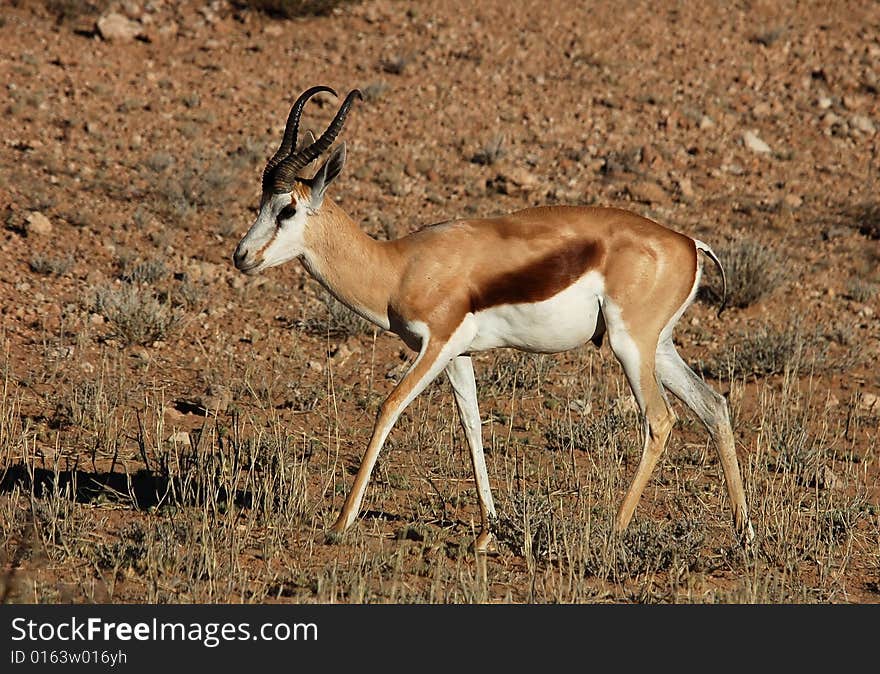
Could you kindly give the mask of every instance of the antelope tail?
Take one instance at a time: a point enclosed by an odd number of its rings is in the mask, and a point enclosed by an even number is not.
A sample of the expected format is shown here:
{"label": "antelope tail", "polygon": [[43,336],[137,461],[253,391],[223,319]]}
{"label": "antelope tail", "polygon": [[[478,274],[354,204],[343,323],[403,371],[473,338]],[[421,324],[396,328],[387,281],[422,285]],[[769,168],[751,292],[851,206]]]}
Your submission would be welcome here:
{"label": "antelope tail", "polygon": [[721,274],[722,284],[722,295],[721,302],[717,314],[719,318],[726,307],[727,301],[727,281],[724,269],[719,259],[708,245],[696,239],[694,241],[697,250],[703,252],[716,266]]}

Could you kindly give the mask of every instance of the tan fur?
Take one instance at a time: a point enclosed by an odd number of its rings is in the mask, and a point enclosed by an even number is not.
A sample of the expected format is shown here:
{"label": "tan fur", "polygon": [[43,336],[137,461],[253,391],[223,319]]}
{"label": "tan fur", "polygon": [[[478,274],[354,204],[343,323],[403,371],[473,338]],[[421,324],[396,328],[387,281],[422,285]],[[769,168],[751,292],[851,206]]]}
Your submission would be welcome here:
{"label": "tan fur", "polygon": [[[662,327],[687,297],[696,273],[697,255],[693,240],[647,219],[619,209],[574,207],[547,207],[527,209],[496,218],[457,220],[435,225],[390,242],[374,240],[364,233],[336,204],[326,200],[319,218],[312,218],[306,232],[306,244],[314,253],[313,270],[329,288],[348,296],[339,298],[370,313],[389,319],[389,311],[406,321],[420,321],[448,335],[468,312],[485,306],[478,301],[482,297],[502,297],[509,303],[538,301],[564,289],[565,285],[547,287],[535,294],[534,286],[546,285],[547,271],[543,262],[564,259],[567,252],[585,264],[567,275],[569,283],[588,271],[599,271],[606,280],[606,288],[625,315],[635,316],[642,325],[647,314]],[[580,251],[594,243],[595,255],[584,255]],[[504,292],[492,290],[508,278]],[[511,292],[519,285],[521,294]]]}

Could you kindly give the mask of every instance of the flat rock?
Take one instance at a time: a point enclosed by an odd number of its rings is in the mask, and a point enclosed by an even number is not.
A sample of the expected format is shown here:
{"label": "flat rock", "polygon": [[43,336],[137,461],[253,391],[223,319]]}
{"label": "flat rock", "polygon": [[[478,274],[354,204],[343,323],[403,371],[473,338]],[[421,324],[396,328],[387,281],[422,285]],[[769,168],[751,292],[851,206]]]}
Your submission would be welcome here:
{"label": "flat rock", "polygon": [[753,152],[765,154],[772,152],[770,146],[758,136],[756,132],[750,130],[743,133],[742,138],[744,146]]}
{"label": "flat rock", "polygon": [[668,201],[668,196],[664,189],[657,183],[652,181],[642,181],[627,186],[627,192],[633,200],[643,203],[664,203]]}
{"label": "flat rock", "polygon": [[53,227],[48,218],[40,212],[36,211],[29,214],[26,219],[26,231],[30,234],[40,235],[42,236],[51,234]]}
{"label": "flat rock", "polygon": [[875,125],[869,117],[862,115],[855,115],[849,120],[852,127],[868,135],[873,135],[876,131]]}
{"label": "flat rock", "polygon": [[104,40],[111,41],[124,42],[133,41],[141,34],[142,30],[140,23],[134,21],[119,13],[111,12],[99,18],[96,25],[98,32]]}

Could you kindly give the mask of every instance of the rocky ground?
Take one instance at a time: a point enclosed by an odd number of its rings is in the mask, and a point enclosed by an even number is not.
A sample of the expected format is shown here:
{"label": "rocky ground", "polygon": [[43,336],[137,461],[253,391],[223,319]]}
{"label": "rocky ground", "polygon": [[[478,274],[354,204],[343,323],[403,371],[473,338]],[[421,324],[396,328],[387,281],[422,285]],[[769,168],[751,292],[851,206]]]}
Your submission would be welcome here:
{"label": "rocky ground", "polygon": [[[0,168],[0,319],[4,374],[0,436],[3,596],[7,601],[878,601],[878,499],[880,183],[880,7],[872,3],[653,3],[328,2],[328,13],[287,19],[229,0],[70,3],[19,0],[0,8],[0,71],[5,92]],[[289,105],[302,90],[317,83],[365,92],[344,130],[350,156],[332,197],[374,237],[394,238],[436,221],[556,202],[626,207],[709,243],[726,261],[736,304],[717,319],[711,291],[687,313],[676,333],[683,353],[731,402],[760,543],[745,553],[734,541],[716,459],[698,425],[683,420],[637,514],[636,533],[621,543],[606,528],[638,458],[637,426],[620,371],[607,348],[551,357],[486,354],[477,359],[492,479],[505,513],[497,554],[482,577],[467,547],[476,513],[463,442],[447,390],[437,384],[400,420],[368,496],[368,514],[349,539],[325,546],[323,538],[358,464],[377,407],[412,358],[399,341],[356,322],[293,263],[250,279],[234,271],[229,257],[257,211],[262,166],[277,145]],[[306,111],[304,125],[320,131],[335,111],[335,100],[319,97]],[[234,551],[188,558],[183,549]]]}

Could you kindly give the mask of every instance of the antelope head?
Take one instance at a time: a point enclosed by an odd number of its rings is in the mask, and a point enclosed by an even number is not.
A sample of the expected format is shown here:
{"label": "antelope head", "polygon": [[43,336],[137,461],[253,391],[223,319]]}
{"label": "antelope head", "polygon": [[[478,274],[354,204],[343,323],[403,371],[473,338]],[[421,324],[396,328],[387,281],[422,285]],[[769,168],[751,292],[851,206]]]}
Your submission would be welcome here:
{"label": "antelope head", "polygon": [[337,93],[327,86],[315,86],[302,93],[290,110],[280,147],[267,163],[262,175],[262,193],[259,212],[255,221],[236,247],[233,257],[235,267],[246,274],[255,274],[301,256],[304,252],[304,232],[315,219],[319,219],[326,189],[339,174],[345,162],[346,150],[344,142],[329,156],[312,178],[302,178],[299,173],[329,149],[340,132],[354,100],[363,96],[359,90],[352,90],[347,96],[328,127],[318,139],[307,142],[297,149],[298,126],[303,109],[309,99],[320,92]]}

